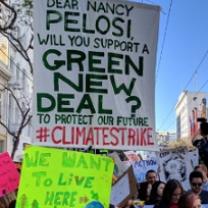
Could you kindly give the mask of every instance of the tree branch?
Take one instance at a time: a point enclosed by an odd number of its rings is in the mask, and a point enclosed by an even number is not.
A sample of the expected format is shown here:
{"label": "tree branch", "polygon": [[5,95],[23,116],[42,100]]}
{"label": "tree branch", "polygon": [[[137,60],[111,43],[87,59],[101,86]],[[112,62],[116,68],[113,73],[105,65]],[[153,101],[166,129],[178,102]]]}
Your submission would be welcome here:
{"label": "tree branch", "polygon": [[4,89],[8,91],[8,93],[9,91],[16,104],[18,108],[21,113],[22,118],[24,116],[24,112],[17,98],[12,90],[8,87],[4,86]]}
{"label": "tree branch", "polygon": [[12,150],[11,157],[14,158],[14,156],[20,141],[20,136],[22,132],[25,127],[30,121],[32,117],[31,114],[29,117],[28,115],[30,111],[30,109],[27,109],[27,110],[24,115],[22,119],[20,126],[19,124],[19,128],[17,132],[17,133],[14,138],[15,139],[14,142],[13,148]]}
{"label": "tree branch", "polygon": [[[32,62],[30,58],[29,50],[33,48],[33,44],[34,36],[31,31],[32,31],[32,23],[31,19],[32,15],[32,6],[33,0],[28,1],[24,1],[23,4],[17,1],[13,2],[15,4],[11,5],[8,1],[4,0],[0,0],[0,5],[5,10],[2,12],[3,16],[0,27],[0,34],[7,38],[11,47],[12,46],[21,57],[28,63],[29,69],[31,74],[33,74],[33,66]],[[19,112],[20,112],[21,116],[18,120],[18,125],[16,130],[12,132],[8,124],[6,124],[0,119],[0,125],[4,127],[8,133],[13,137],[13,147],[11,156],[13,158],[18,146],[23,129],[28,125],[31,120],[32,116],[33,115],[29,115],[30,109],[30,105],[27,104],[23,106],[21,102],[27,100],[27,99],[17,97],[15,92],[9,87],[5,86],[0,83],[0,85],[4,87],[0,90],[9,92],[16,105]],[[22,38],[17,36],[14,32],[18,29],[25,25],[25,29],[27,30],[25,33],[25,30],[22,32]],[[29,41],[29,45],[23,45],[21,41],[26,38],[26,34],[32,35],[31,36]],[[19,33],[18,36],[21,36]]]}
{"label": "tree branch", "polygon": [[29,49],[33,49],[33,45],[32,44],[34,39],[34,35],[32,35],[28,46],[26,50],[28,52]]}
{"label": "tree branch", "polygon": [[[16,49],[18,53],[22,56],[29,65],[31,74],[33,74],[33,65],[30,58],[28,54],[28,51],[25,49],[24,48],[22,44],[19,39],[15,38],[12,34],[4,31],[5,32],[0,31],[0,33],[6,37],[11,45]],[[33,36],[31,39],[33,40]]]}
{"label": "tree branch", "polygon": [[10,131],[9,127],[4,123],[0,120],[0,125],[2,125],[11,136],[13,137],[17,136],[15,134],[15,132]]}
{"label": "tree branch", "polygon": [[2,4],[12,12],[13,16],[8,25],[6,23],[4,27],[1,27],[1,24],[0,26],[0,30],[7,31],[5,30],[12,29],[13,26],[16,20],[17,16],[17,14],[14,8],[9,5],[9,4],[4,1],[6,0],[0,0],[1,5]]}

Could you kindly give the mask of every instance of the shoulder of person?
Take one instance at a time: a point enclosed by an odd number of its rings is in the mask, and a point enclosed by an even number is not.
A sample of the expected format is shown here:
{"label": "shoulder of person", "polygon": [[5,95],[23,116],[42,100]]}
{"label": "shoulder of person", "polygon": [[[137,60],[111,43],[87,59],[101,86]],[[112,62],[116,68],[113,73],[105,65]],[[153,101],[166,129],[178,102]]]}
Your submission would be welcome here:
{"label": "shoulder of person", "polygon": [[159,204],[154,206],[153,208],[167,208],[168,207],[165,203],[161,201]]}
{"label": "shoulder of person", "polygon": [[200,194],[203,195],[204,195],[208,196],[208,191],[206,190],[202,190]]}
{"label": "shoulder of person", "polygon": [[142,182],[140,183],[139,184],[139,188],[142,188],[147,187],[148,183],[149,182]]}
{"label": "shoulder of person", "polygon": [[208,191],[208,181],[204,182],[202,186],[202,190]]}

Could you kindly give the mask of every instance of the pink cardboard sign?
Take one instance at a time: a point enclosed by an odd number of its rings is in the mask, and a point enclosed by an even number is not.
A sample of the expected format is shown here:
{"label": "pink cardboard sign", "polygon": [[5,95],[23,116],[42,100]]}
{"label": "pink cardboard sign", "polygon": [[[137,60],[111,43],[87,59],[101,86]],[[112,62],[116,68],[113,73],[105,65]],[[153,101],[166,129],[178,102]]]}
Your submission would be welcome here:
{"label": "pink cardboard sign", "polygon": [[8,153],[9,152],[5,152],[1,154],[0,155],[0,197],[6,195],[6,194],[11,192],[17,189],[19,182],[19,172],[18,172],[16,167]]}

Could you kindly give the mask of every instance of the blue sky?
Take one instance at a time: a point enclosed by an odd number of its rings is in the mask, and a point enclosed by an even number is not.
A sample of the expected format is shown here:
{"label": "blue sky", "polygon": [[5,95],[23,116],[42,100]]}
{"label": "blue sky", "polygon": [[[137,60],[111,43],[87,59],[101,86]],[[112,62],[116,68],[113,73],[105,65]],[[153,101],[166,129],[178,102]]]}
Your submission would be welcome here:
{"label": "blue sky", "polygon": [[[171,0],[137,0],[137,2],[141,2],[149,4],[155,4],[161,6],[160,21],[160,28],[158,44],[157,60],[160,61],[159,68],[155,69],[158,73],[156,83],[156,104],[155,108],[156,112],[156,130],[163,131],[175,131],[176,127],[175,105],[177,101],[179,94],[184,90],[194,91],[198,92],[202,85],[208,80],[208,56],[207,52],[208,48],[208,0],[172,0],[172,5],[167,28],[161,60],[160,57],[165,30],[167,22],[169,9]],[[202,89],[203,92],[208,92],[208,82]],[[203,57],[207,57],[202,61]],[[191,81],[188,85],[189,79]]]}

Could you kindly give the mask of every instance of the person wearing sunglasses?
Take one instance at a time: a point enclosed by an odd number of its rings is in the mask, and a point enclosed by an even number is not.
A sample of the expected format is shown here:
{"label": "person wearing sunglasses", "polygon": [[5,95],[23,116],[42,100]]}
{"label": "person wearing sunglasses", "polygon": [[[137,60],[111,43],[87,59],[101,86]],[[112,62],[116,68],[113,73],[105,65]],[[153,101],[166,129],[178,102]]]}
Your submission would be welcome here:
{"label": "person wearing sunglasses", "polygon": [[202,205],[203,204],[208,204],[208,191],[203,190],[202,188],[203,180],[203,176],[201,172],[197,171],[193,171],[190,173],[189,180],[191,188],[191,190],[192,192],[200,197]]}
{"label": "person wearing sunglasses", "polygon": [[208,176],[207,178],[208,174],[208,171],[206,165],[202,164],[198,164],[200,165],[195,166],[194,170],[201,172],[203,176],[203,180],[202,189],[208,191]]}

